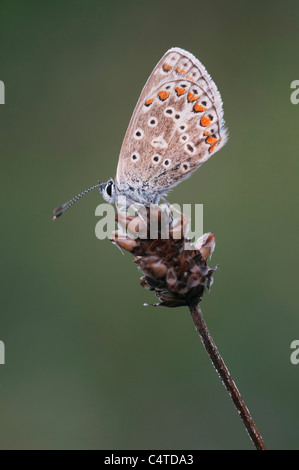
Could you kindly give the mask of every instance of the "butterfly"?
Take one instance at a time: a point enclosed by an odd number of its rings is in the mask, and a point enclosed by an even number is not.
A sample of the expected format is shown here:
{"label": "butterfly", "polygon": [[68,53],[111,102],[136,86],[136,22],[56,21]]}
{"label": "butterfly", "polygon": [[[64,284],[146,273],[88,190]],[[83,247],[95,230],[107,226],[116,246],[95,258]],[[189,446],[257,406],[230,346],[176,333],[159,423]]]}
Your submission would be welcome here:
{"label": "butterfly", "polygon": [[114,203],[119,196],[125,196],[131,201],[147,205],[158,202],[169,190],[188,177],[227,142],[228,134],[223,117],[223,105],[220,93],[210,75],[200,61],[191,53],[175,46],[167,51],[151,73],[142,91],[130,121],[121,149],[115,178],[105,183],[99,183],[84,191],[54,210],[54,219],[60,216],[79,199],[91,190],[98,188],[106,202]]}

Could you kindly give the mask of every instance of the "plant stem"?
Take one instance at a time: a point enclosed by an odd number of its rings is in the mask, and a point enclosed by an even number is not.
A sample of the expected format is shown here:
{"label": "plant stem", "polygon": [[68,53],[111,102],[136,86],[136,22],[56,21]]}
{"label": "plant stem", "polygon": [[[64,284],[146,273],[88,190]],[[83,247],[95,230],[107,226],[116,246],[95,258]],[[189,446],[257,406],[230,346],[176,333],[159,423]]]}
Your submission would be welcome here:
{"label": "plant stem", "polygon": [[193,306],[189,306],[190,312],[197,331],[206,350],[215,368],[230,396],[247,430],[251,439],[257,450],[266,450],[265,445],[243,400],[218,350],[204,320],[201,310],[198,305]]}

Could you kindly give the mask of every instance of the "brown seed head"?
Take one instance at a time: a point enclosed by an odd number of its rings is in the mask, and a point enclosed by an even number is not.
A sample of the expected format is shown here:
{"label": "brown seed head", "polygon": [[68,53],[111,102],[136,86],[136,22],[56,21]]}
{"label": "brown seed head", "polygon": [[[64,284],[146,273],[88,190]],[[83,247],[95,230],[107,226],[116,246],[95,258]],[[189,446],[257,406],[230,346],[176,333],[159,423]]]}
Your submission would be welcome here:
{"label": "brown seed head", "polygon": [[[125,236],[121,234],[118,238],[118,232],[114,232],[111,241],[134,255],[136,264],[143,273],[140,283],[145,289],[154,291],[161,302],[153,305],[172,307],[196,305],[201,300],[205,290],[209,289],[213,282],[212,275],[215,270],[207,267],[207,260],[211,255],[215,246],[215,236],[210,233],[203,235],[194,245],[191,249],[186,249],[186,244],[191,242],[183,236],[189,220],[183,213],[180,219],[174,221],[169,211],[167,220],[169,232],[169,236],[165,239],[160,236],[164,233],[160,223],[158,229],[158,237],[154,239],[149,238],[150,230],[150,212],[148,208],[147,213],[147,238],[131,238],[130,234]],[[118,213],[116,218],[123,228],[133,221],[132,217],[125,221],[123,215]],[[163,219],[157,205],[157,214],[159,223]],[[134,226],[138,226],[138,216],[134,222]],[[144,226],[144,213],[140,224]]]}

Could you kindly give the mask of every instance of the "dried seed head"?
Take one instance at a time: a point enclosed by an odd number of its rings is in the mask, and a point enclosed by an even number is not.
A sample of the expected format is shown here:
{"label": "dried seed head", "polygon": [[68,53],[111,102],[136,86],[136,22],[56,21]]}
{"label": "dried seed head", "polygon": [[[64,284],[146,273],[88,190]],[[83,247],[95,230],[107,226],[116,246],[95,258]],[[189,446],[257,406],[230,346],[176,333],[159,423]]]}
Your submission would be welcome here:
{"label": "dried seed head", "polygon": [[[215,269],[207,267],[207,260],[211,255],[215,246],[215,236],[210,233],[203,235],[194,245],[193,249],[185,249],[186,244],[191,242],[183,236],[189,220],[183,213],[179,220],[174,220],[169,210],[167,222],[170,235],[167,239],[163,238],[163,231],[162,222],[165,218],[165,213],[161,213],[159,206],[147,210],[146,217],[142,216],[142,224],[146,220],[147,226],[146,237],[131,238],[130,233],[125,237],[122,232],[114,232],[111,240],[120,247],[132,253],[135,257],[135,262],[144,275],[139,282],[145,289],[154,291],[161,302],[153,305],[172,307],[195,305],[201,300],[205,290],[209,289],[213,282],[212,275]],[[150,230],[150,220],[152,215],[157,216],[158,224],[158,237],[154,239],[149,238]],[[133,220],[129,217],[125,222],[123,214],[118,213],[116,219],[124,228]]]}
{"label": "dried seed head", "polygon": [[198,239],[194,246],[198,251],[202,254],[203,258],[207,259],[211,257],[215,247],[216,242],[215,237],[211,232],[204,234],[203,236]]}
{"label": "dried seed head", "polygon": [[138,246],[138,242],[134,239],[127,237],[119,236],[118,232],[112,232],[112,234],[110,240],[112,242],[115,244],[117,244],[120,248],[125,249],[125,250],[130,252],[135,248]]}

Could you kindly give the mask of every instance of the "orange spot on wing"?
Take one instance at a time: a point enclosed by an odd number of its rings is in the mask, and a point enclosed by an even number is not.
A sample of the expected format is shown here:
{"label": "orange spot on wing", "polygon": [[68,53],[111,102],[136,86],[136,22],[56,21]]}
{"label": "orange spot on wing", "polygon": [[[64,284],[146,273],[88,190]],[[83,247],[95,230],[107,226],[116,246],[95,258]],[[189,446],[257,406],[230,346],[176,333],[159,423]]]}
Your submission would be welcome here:
{"label": "orange spot on wing", "polygon": [[202,117],[200,122],[203,127],[205,127],[209,126],[211,122],[210,118],[206,117],[208,116],[204,116]]}
{"label": "orange spot on wing", "polygon": [[209,153],[212,153],[215,148],[217,144],[216,143],[209,148]]}
{"label": "orange spot on wing", "polygon": [[212,145],[216,143],[218,139],[215,137],[210,136],[210,137],[207,138],[206,141],[208,144]]}
{"label": "orange spot on wing", "polygon": [[159,98],[163,101],[167,99],[169,97],[170,93],[164,90],[162,90],[162,91],[158,93]]}
{"label": "orange spot on wing", "polygon": [[205,131],[204,134],[205,136],[209,136],[212,134],[208,131]]}
{"label": "orange spot on wing", "polygon": [[194,111],[196,112],[200,112],[207,111],[205,110],[208,109],[203,106],[197,103],[196,102],[193,108]]}
{"label": "orange spot on wing", "polygon": [[177,72],[181,74],[185,74],[185,70],[182,69],[178,66],[176,69]]}
{"label": "orange spot on wing", "polygon": [[200,96],[195,96],[193,93],[189,92],[188,95],[188,100],[189,102],[196,101],[199,97]]}
{"label": "orange spot on wing", "polygon": [[187,80],[191,80],[194,78],[192,76],[188,75],[186,77]]}
{"label": "orange spot on wing", "polygon": [[169,64],[165,62],[162,66],[162,67],[165,72],[169,72],[172,68],[173,67]]}
{"label": "orange spot on wing", "polygon": [[145,103],[146,106],[148,106],[152,104],[154,99],[155,98],[150,98],[152,99],[148,99]]}
{"label": "orange spot on wing", "polygon": [[176,90],[178,96],[182,95],[182,94],[186,93],[186,89],[184,88],[178,87],[174,90]]}

